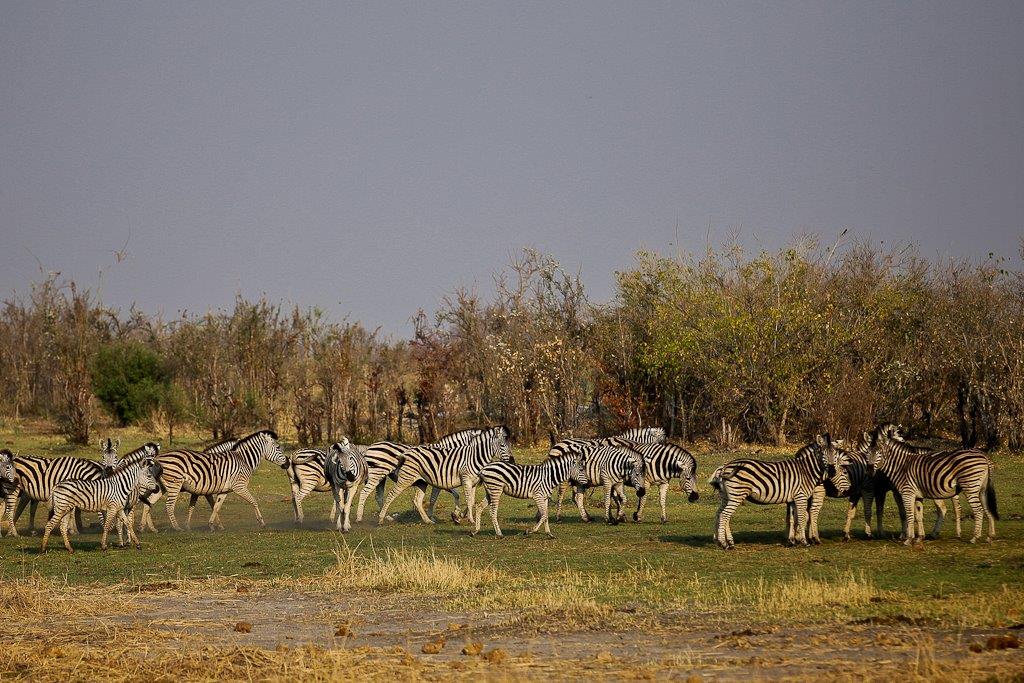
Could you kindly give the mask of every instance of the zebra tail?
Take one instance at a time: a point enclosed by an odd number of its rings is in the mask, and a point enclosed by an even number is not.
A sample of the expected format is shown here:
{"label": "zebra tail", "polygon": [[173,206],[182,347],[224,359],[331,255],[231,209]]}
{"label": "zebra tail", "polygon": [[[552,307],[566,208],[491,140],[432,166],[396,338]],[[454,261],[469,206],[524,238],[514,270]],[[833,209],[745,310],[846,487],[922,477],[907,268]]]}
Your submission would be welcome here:
{"label": "zebra tail", "polygon": [[989,511],[996,520],[1000,519],[997,508],[996,491],[990,478],[986,486],[986,503]]}
{"label": "zebra tail", "polygon": [[716,469],[708,481],[709,485],[716,490],[721,490],[721,484],[723,472],[724,467],[720,467]]}

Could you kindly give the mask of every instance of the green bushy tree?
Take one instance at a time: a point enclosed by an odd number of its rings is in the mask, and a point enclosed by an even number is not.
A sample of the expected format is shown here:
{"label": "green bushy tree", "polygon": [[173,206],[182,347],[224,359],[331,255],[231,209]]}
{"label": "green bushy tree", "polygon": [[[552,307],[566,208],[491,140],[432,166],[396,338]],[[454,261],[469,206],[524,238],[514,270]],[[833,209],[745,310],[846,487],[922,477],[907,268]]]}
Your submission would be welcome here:
{"label": "green bushy tree", "polygon": [[168,389],[169,378],[162,359],[159,354],[141,343],[133,341],[119,341],[99,347],[93,365],[92,380],[94,393],[123,426],[133,423],[150,416],[153,410],[160,405]]}

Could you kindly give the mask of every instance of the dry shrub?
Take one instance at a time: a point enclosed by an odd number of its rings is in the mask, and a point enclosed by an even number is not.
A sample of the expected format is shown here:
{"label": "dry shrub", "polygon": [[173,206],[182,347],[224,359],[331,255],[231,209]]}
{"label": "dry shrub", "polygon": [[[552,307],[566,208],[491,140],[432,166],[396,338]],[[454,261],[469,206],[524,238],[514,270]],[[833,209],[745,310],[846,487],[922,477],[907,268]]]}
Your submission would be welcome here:
{"label": "dry shrub", "polygon": [[330,588],[383,590],[388,591],[406,591],[442,595],[455,595],[496,583],[501,578],[501,573],[490,567],[481,567],[456,559],[437,556],[434,551],[419,551],[403,549],[386,549],[383,554],[374,553],[363,555],[346,544],[335,549],[336,564],[325,573],[323,581]]}

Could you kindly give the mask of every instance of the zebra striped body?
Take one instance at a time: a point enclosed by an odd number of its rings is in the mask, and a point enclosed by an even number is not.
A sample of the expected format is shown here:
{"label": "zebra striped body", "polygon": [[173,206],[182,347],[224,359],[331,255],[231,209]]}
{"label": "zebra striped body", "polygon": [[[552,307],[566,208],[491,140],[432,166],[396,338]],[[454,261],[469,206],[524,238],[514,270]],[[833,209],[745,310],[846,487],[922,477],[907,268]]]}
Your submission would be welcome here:
{"label": "zebra striped body", "polygon": [[537,507],[537,523],[526,535],[537,532],[542,525],[548,536],[553,538],[549,526],[548,504],[551,493],[559,484],[569,481],[578,486],[587,485],[585,461],[578,455],[571,455],[559,458],[550,459],[539,465],[521,465],[505,462],[493,462],[484,466],[479,474],[485,490],[486,500],[481,502],[475,513],[475,528],[471,535],[479,534],[483,505],[488,503],[496,537],[502,537],[497,515],[500,499],[503,494],[522,499],[533,499]]}
{"label": "zebra striped body", "polygon": [[[894,496],[901,522],[901,528],[906,516],[902,506],[902,500],[899,494],[885,473],[876,470],[874,477],[874,496],[878,533],[883,534],[883,517],[885,504],[889,491]],[[945,501],[941,499],[933,499],[933,503],[936,509],[936,520],[931,535],[933,539],[938,537],[947,512]],[[958,494],[952,497],[956,536],[961,538],[962,530],[961,517],[962,513]],[[924,537],[923,505],[919,499],[915,506],[915,519],[917,527],[917,536]],[[859,451],[870,460],[872,432],[864,432]],[[926,446],[913,445],[905,441],[906,447],[918,454],[931,454],[938,451]],[[900,428],[896,427],[895,433],[900,433]]]}
{"label": "zebra striped body", "polygon": [[[837,462],[847,463],[837,468],[834,476],[827,479],[815,489],[808,503],[806,538],[813,544],[821,544],[818,523],[819,517],[825,498],[847,498],[850,502],[844,532],[844,541],[848,540],[851,523],[865,485],[870,491],[872,478],[869,474],[866,459],[859,454],[836,447],[838,453]],[[789,545],[796,545],[795,510],[795,503],[787,503],[786,516],[786,525]],[[870,515],[870,504],[865,502],[865,515]],[[870,528],[868,534],[870,538]]]}
{"label": "zebra striped body", "polygon": [[[388,492],[378,518],[378,524],[383,523],[391,504],[404,490],[420,480],[435,487],[449,490],[460,486],[464,487],[467,498],[467,514],[470,522],[474,522],[475,488],[479,482],[479,471],[492,460],[513,461],[508,441],[509,433],[505,426],[497,426],[482,431],[466,444],[418,446],[407,450],[398,471],[396,485]],[[415,505],[424,523],[435,524],[423,508],[424,489],[418,489],[414,498]]]}
{"label": "zebra striped body", "polygon": [[[632,428],[618,435],[591,439],[568,438],[556,443],[553,437],[548,457],[557,457],[563,452],[565,448],[573,444],[593,444],[628,449],[638,445],[648,445],[664,443],[666,439],[665,430],[659,427],[649,427],[645,428]],[[563,500],[569,485],[559,485],[558,490],[558,502],[556,510],[556,521],[561,519]],[[624,503],[624,492],[620,485],[612,494],[621,512],[621,508]]]}
{"label": "zebra striped body", "polygon": [[[161,465],[160,484],[166,495],[166,508],[172,527],[180,531],[174,512],[174,505],[181,491],[203,495],[236,493],[253,507],[259,526],[266,526],[257,503],[248,488],[252,476],[262,459],[266,459],[283,468],[287,466],[287,461],[278,443],[276,433],[270,430],[261,430],[238,441],[234,448],[225,454],[212,454],[184,449],[168,451],[157,455],[157,462]],[[219,496],[216,501],[211,516],[211,530],[225,496]]]}
{"label": "zebra striped body", "polygon": [[[65,546],[69,552],[73,552],[68,535],[68,528],[73,510],[80,509],[103,513],[104,519],[101,548],[106,551],[108,535],[115,523],[123,522],[128,531],[129,543],[134,542],[137,548],[142,548],[133,530],[130,515],[140,496],[158,486],[154,472],[157,466],[153,459],[147,459],[116,469],[112,475],[96,480],[73,480],[62,482],[53,488],[50,500],[53,513],[45,528],[42,539],[41,551],[46,552],[49,536],[59,523]],[[118,528],[119,544],[123,547],[123,539]]]}
{"label": "zebra striped body", "polygon": [[836,479],[846,479],[840,469],[848,463],[834,448],[829,435],[819,435],[814,442],[800,450],[793,459],[782,461],[764,461],[744,458],[731,461],[718,468],[708,482],[719,492],[720,502],[714,525],[714,539],[724,549],[734,548],[730,522],[735,510],[746,501],[758,504],[782,504],[795,503],[796,541],[804,545],[808,543],[806,536],[808,503],[816,489],[831,477],[839,490],[844,492],[844,484]]}
{"label": "zebra striped body", "polygon": [[[699,498],[696,475],[696,461],[693,455],[684,448],[671,444],[656,444],[636,445],[632,448],[643,455],[645,463],[644,478],[648,488],[655,484],[658,484],[662,523],[667,522],[666,499],[671,479],[680,478],[682,490],[688,494],[688,500],[695,503]],[[641,521],[646,495],[639,495],[637,509],[633,516],[634,521]]]}
{"label": "zebra striped body", "polygon": [[[639,496],[645,495],[644,458],[635,448],[639,444],[614,437],[605,439],[593,440],[565,440],[556,444],[549,450],[548,460],[557,459],[576,454],[585,460],[587,484],[574,486],[574,498],[582,519],[589,522],[590,518],[585,508],[585,492],[588,488],[602,487],[604,491],[605,519],[610,523],[617,523],[626,519],[622,507],[625,499],[619,492],[623,483],[635,488]],[[614,493],[618,508],[614,519],[610,510]],[[559,509],[556,519],[561,518]]]}
{"label": "zebra striped body", "polygon": [[365,456],[359,448],[350,444],[348,440],[344,439],[331,445],[325,457],[325,478],[331,488],[334,500],[334,509],[337,514],[336,524],[339,531],[348,532],[351,528],[350,510],[352,502],[359,490],[367,481],[368,469]]}
{"label": "zebra striped body", "polygon": [[995,490],[991,477],[992,463],[986,453],[973,449],[962,449],[922,453],[905,443],[899,435],[898,427],[883,424],[872,433],[872,468],[883,473],[899,495],[905,515],[903,528],[906,545],[915,541],[915,520],[918,500],[928,498],[933,500],[950,498],[962,492],[966,495],[975,520],[975,527],[971,542],[976,542],[982,535],[984,516],[989,520],[989,540],[995,536],[995,521],[998,517]]}
{"label": "zebra striped body", "polygon": [[83,458],[66,456],[55,458],[16,455],[12,458],[18,481],[17,485],[9,488],[5,506],[5,511],[12,536],[18,536],[15,524],[26,505],[30,506],[29,534],[35,533],[34,520],[39,502],[48,502],[54,487],[62,482],[72,480],[92,480],[99,479],[103,476],[105,469],[102,463]]}
{"label": "zebra striped body", "polygon": [[[376,501],[379,509],[384,506],[385,486],[388,477],[397,482],[397,472],[403,461],[405,454],[412,446],[395,442],[383,441],[370,445],[364,453],[367,462],[368,472],[367,482],[363,487],[357,504],[356,521],[362,522],[365,503],[371,491],[375,492]],[[471,428],[451,433],[434,442],[423,445],[443,448],[466,444],[482,432],[480,428]],[[434,487],[431,492],[428,514],[429,518],[434,519],[434,508],[441,489]],[[453,521],[459,523],[459,495],[456,489],[448,489],[454,499],[455,508],[452,514]],[[418,481],[416,486],[425,490],[426,484]]]}
{"label": "zebra striped body", "polygon": [[[153,532],[158,532],[152,520],[152,506],[163,496],[163,490],[158,490],[142,497],[141,502],[143,506],[139,524],[139,532],[146,528]],[[239,442],[235,439],[227,439],[216,443],[204,449],[204,453],[214,455],[228,453]],[[220,529],[224,528],[219,520],[219,516],[213,517],[212,512],[215,508],[219,509],[217,502],[222,502],[226,494],[213,495],[208,494],[203,496],[211,508],[210,524]],[[190,521],[200,494],[192,494],[190,497],[186,527],[190,527]]]}

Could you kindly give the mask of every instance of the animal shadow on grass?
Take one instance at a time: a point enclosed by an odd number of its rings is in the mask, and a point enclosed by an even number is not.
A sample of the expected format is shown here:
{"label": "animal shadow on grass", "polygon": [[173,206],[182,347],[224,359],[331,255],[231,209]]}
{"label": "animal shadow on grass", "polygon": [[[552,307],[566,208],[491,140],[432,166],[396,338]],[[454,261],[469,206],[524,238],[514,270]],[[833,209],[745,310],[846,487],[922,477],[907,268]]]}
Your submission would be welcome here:
{"label": "animal shadow on grass", "polygon": [[[776,546],[785,543],[785,536],[779,532],[763,531],[746,531],[744,532],[733,532],[734,540],[737,546],[742,545],[750,545],[754,546],[761,545]],[[710,533],[695,535],[669,534],[658,536],[658,540],[662,542],[680,544],[695,547],[717,546]]]}

